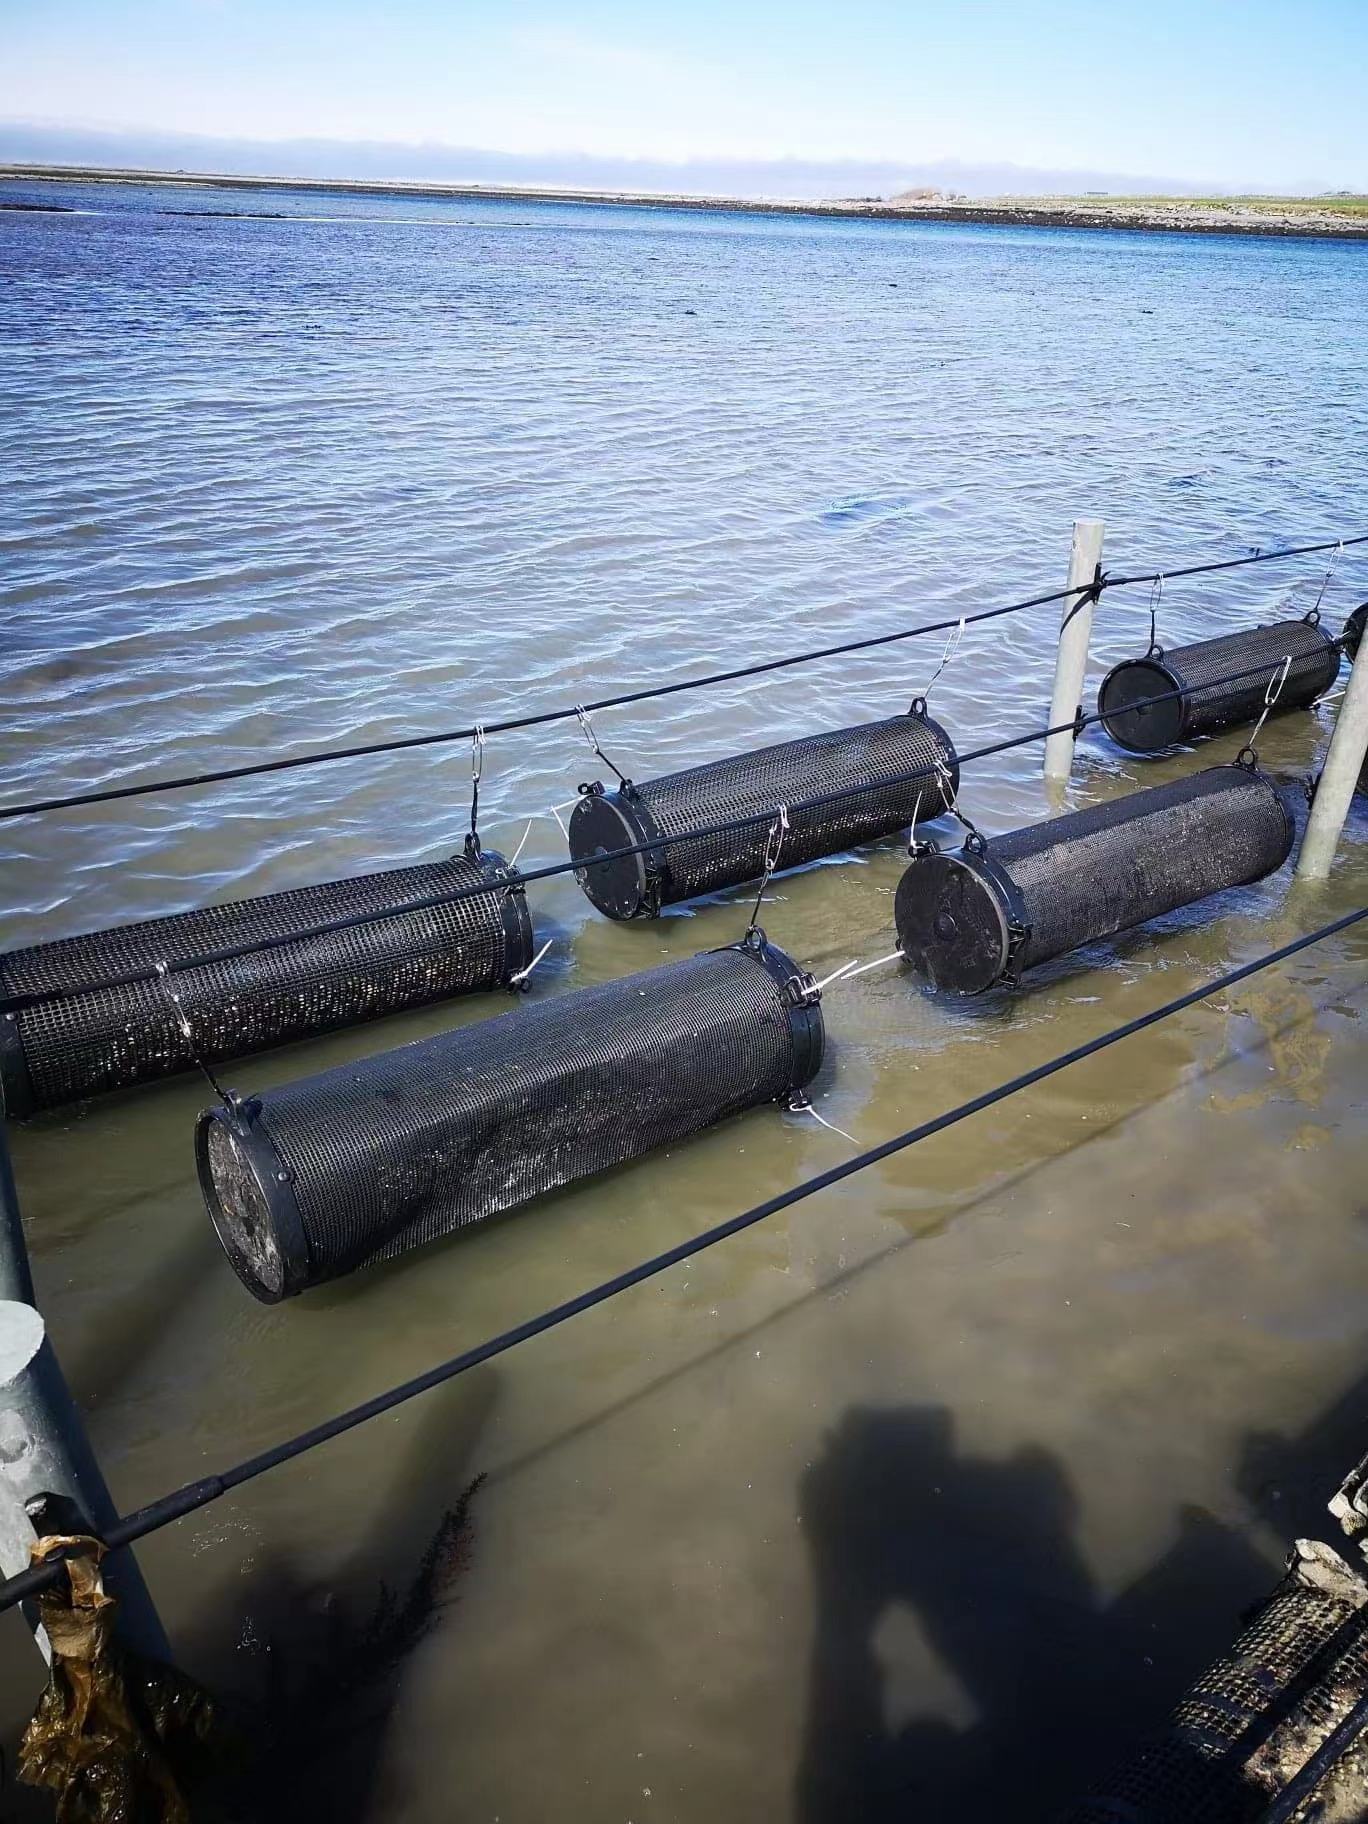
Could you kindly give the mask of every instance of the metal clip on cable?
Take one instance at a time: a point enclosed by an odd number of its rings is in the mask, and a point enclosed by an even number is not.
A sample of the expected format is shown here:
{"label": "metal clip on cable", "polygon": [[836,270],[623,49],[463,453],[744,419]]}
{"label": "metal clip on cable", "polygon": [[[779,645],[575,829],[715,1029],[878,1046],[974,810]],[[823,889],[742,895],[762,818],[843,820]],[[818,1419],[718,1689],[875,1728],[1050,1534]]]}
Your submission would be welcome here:
{"label": "metal clip on cable", "polygon": [[465,840],[464,848],[466,856],[472,860],[479,860],[481,853],[478,829],[479,794],[482,771],[483,752],[486,742],[484,725],[477,722],[473,731],[471,761],[472,793],[470,828]]}
{"label": "metal clip on cable", "polygon": [[966,620],[963,614],[948,638],[940,660],[928,683],[920,694],[914,699],[911,713],[925,717],[930,693],[950,662],[957,652],[965,631]]}
{"label": "metal clip on cable", "polygon": [[234,1120],[238,1119],[240,1107],[238,1100],[231,1092],[225,1091],[199,1050],[192,1025],[185,1011],[180,997],[170,986],[170,966],[164,959],[155,965],[156,980],[173,1007],[175,1020],[195,1063],[213,1092]]}
{"label": "metal clip on cable", "polygon": [[1344,549],[1344,542],[1341,538],[1336,544],[1332,553],[1315,602],[1312,608],[1305,617],[1307,623],[1314,626],[1319,624],[1321,617],[1321,607],[1326,593]]}
{"label": "metal clip on cable", "polygon": [[1145,655],[1146,659],[1158,659],[1163,657],[1163,649],[1157,638],[1157,613],[1163,597],[1164,585],[1164,577],[1161,572],[1152,582],[1149,604],[1150,626],[1150,636],[1148,649]]}
{"label": "metal clip on cable", "polygon": [[1290,654],[1285,656],[1277,673],[1270,679],[1266,689],[1262,709],[1248,742],[1237,756],[1235,763],[1252,771],[1258,768],[1257,744],[1265,723],[1272,709],[1276,704],[1290,672],[1292,659]]}
{"label": "metal clip on cable", "polygon": [[[612,771],[619,781],[624,792],[630,795],[633,791],[632,783],[606,754],[599,743],[587,711],[582,705],[576,705],[574,713],[594,754]],[[581,794],[586,794],[592,790],[591,786],[581,784],[580,789]]]}
{"label": "metal clip on cable", "polygon": [[790,827],[787,805],[781,805],[776,818],[770,827],[767,835],[761,880],[743,941],[750,942],[756,935],[763,896],[781,856],[784,838]]}

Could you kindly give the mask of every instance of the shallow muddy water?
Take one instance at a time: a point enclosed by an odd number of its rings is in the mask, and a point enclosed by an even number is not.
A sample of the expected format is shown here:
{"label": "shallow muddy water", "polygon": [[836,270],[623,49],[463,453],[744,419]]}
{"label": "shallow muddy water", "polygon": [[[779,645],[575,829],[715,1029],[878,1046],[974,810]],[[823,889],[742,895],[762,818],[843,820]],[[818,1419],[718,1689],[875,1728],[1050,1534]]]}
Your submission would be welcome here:
{"label": "shallow muddy water", "polygon": [[[984,1817],[1045,1817],[1162,1710],[1268,1584],[1294,1531],[1330,1529],[1322,1504],[1368,1439],[1365,938],[1354,934],[1310,951],[844,1184],[161,1533],[139,1556],[185,1663],[221,1689],[254,1686],[269,1637],[304,1685],[337,1651],[336,1622],[410,1580],[444,1510],[483,1473],[459,1595],[324,1764],[329,1817],[413,1824]],[[1062,586],[1072,517],[1102,516],[1112,570],[1150,570],[1365,530],[1365,246],[744,218],[563,206],[271,197],[292,220],[227,218],[243,193],[9,185],[83,212],[0,214],[5,413],[17,467],[0,542],[4,801],[501,716],[896,628]],[[11,1129],[40,1299],[121,1506],[225,1466],[849,1155],[843,1135],[772,1108],[400,1262],[267,1310],[249,1299],[219,1255],[194,1182],[190,1129],[205,1092],[189,1079]],[[7,945],[452,851],[466,828],[469,754],[456,746],[5,824],[0,942]],[[1368,813],[1357,809],[1328,887],[1295,889],[1288,872],[1046,967],[1019,994],[947,1004],[890,967],[830,989],[818,1110],[868,1146],[1359,904],[1368,892]],[[607,751],[636,777],[902,709],[936,671],[941,642],[919,641],[597,717]],[[643,927],[609,925],[565,878],[532,889],[544,997],[739,937],[744,890]],[[903,854],[894,842],[775,881],[763,913],[771,937],[817,973],[886,952]],[[1044,721],[1054,608],[969,628],[931,703],[965,749]],[[1234,757],[1243,731],[1149,764],[1087,737],[1067,793],[1048,793],[1032,746],[965,768],[964,807],[989,833]],[[486,838],[545,862],[564,854],[549,808],[600,770],[572,724],[490,743],[483,782]],[[1326,566],[1307,560],[1168,585],[1158,611],[1166,645],[1312,607]],[[387,1021],[231,1068],[243,1092],[506,1008],[492,996]],[[1315,771],[1330,721],[1325,706],[1269,723],[1263,759],[1289,777]],[[1099,610],[1094,672],[1148,641],[1147,591],[1113,592]],[[36,1694],[37,1660],[9,1618],[0,1691],[7,1743]],[[1368,562],[1346,551],[1324,596],[1332,625],[1368,592]]]}

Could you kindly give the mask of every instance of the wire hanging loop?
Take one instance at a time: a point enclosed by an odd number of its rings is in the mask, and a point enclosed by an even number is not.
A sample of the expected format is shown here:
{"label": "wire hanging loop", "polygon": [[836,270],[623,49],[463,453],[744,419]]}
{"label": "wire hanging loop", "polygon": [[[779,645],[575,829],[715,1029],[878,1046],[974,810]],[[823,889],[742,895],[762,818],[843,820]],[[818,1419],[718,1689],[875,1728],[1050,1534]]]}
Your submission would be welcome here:
{"label": "wire hanging loop", "polygon": [[470,828],[465,840],[465,853],[471,860],[480,860],[481,852],[478,829],[479,795],[486,735],[483,724],[476,722],[472,738],[471,761],[471,801]]}
{"label": "wire hanging loop", "polygon": [[784,840],[790,829],[788,807],[781,804],[776,818],[769,828],[766,839],[760,883],[743,940],[748,943],[754,939],[758,930],[760,911],[764,894],[781,857]]}
{"label": "wire hanging loop", "polygon": [[[581,705],[576,705],[574,712],[589,745],[596,756],[617,778],[624,789],[631,791],[631,782],[602,749],[595,732],[587,710]],[[582,792],[587,788],[581,787]]]}
{"label": "wire hanging loop", "polygon": [[1152,583],[1149,601],[1150,631],[1149,645],[1145,658],[1156,659],[1163,657],[1163,649],[1158,640],[1157,633],[1157,621],[1158,611],[1163,599],[1164,585],[1164,575],[1160,572]]}
{"label": "wire hanging loop", "polygon": [[1319,625],[1321,617],[1321,608],[1328,588],[1333,578],[1339,561],[1344,549],[1343,539],[1339,539],[1336,543],[1320,585],[1316,600],[1311,609],[1305,617],[1306,622],[1313,626]]}
{"label": "wire hanging loop", "polygon": [[967,619],[962,615],[955,627],[951,630],[940,660],[928,683],[914,700],[914,704],[922,706],[921,711],[924,715],[924,707],[932,689],[938,681],[957,652],[964,635]]}
{"label": "wire hanging loop", "polygon": [[193,1028],[180,997],[170,985],[170,964],[164,960],[155,963],[155,972],[158,985],[172,1006],[174,1019],[196,1065],[231,1118],[236,1122],[239,1116],[238,1104],[233,1095],[225,1091],[202,1055],[197,1044]]}
{"label": "wire hanging loop", "polygon": [[1258,767],[1257,744],[1264,725],[1277,702],[1290,672],[1292,658],[1290,654],[1284,657],[1276,673],[1271,676],[1264,697],[1263,706],[1249,740],[1237,757],[1237,763],[1243,765],[1252,770]]}

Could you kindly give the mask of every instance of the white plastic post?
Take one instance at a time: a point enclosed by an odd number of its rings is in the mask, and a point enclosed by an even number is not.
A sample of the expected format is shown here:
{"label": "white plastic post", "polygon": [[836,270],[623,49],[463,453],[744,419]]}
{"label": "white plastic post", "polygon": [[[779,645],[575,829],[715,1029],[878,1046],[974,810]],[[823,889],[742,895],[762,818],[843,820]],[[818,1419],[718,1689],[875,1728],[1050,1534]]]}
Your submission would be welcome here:
{"label": "white plastic post", "polygon": [[[1070,595],[1062,605],[1060,638],[1048,725],[1053,727],[1072,722],[1081,704],[1089,653],[1094,604],[1080,595]],[[1069,589],[1083,589],[1093,584],[1101,559],[1104,523],[1096,520],[1074,521],[1068,580]],[[1047,778],[1066,780],[1071,774],[1076,738],[1071,728],[1046,738],[1042,770]]]}
{"label": "white plastic post", "polygon": [[1296,869],[1298,879],[1321,880],[1328,878],[1344,823],[1368,753],[1368,643],[1363,644],[1353,664],[1346,690],[1340,703],[1326,761],[1311,810]]}

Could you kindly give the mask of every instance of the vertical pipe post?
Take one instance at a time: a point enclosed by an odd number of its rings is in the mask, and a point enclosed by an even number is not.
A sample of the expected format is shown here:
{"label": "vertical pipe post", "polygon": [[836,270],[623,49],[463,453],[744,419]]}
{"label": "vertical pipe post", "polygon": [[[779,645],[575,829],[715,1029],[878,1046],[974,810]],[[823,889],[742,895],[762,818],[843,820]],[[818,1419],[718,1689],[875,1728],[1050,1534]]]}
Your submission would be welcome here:
{"label": "vertical pipe post", "polygon": [[34,1290],[12,1167],[4,1118],[0,1113],[0,1300],[11,1300],[34,1304]]}
{"label": "vertical pipe post", "polygon": [[[1060,638],[1048,725],[1053,727],[1072,722],[1080,706],[1088,661],[1094,602],[1079,593],[1068,597],[1062,605]],[[1094,584],[1101,561],[1104,526],[1099,520],[1074,521],[1067,587],[1082,590]],[[1048,737],[1044,748],[1043,772],[1047,778],[1066,780],[1071,773],[1075,744],[1072,728]]]}
{"label": "vertical pipe post", "polygon": [[[33,1287],[3,1121],[0,1117],[0,1568],[7,1577],[28,1568],[37,1533],[33,1513],[44,1497],[60,1497],[98,1537],[118,1515],[33,1298]],[[120,1602],[119,1636],[125,1643],[150,1658],[168,1660],[171,1652],[156,1610],[131,1554],[125,1550],[110,1560],[105,1581]],[[44,1631],[28,1613],[40,1649],[48,1659],[51,1650]]]}
{"label": "vertical pipe post", "polygon": [[1339,706],[1326,762],[1316,792],[1296,869],[1298,879],[1323,880],[1329,875],[1341,831],[1368,752],[1368,645],[1363,645],[1352,665],[1348,685]]}

